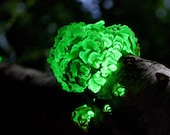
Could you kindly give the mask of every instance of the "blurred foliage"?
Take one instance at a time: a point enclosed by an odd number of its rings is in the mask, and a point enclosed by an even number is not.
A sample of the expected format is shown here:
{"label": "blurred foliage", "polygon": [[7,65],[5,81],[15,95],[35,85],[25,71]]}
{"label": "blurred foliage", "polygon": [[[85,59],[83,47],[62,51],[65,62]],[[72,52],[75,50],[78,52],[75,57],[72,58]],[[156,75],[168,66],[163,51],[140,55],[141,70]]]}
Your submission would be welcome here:
{"label": "blurred foliage", "polygon": [[170,0],[130,0],[126,1],[120,0],[50,0],[46,1],[34,0],[1,0],[0,3],[0,55],[7,58],[11,62],[34,68],[45,71],[49,70],[46,60],[46,58],[49,52],[49,48],[53,46],[53,42],[54,37],[57,33],[57,29],[72,22],[78,22],[82,21],[86,23],[93,23],[101,19],[105,20],[106,25],[119,24],[117,23],[125,24],[132,28],[138,38],[141,49],[141,57],[156,61],[166,65],[170,67],[170,51],[169,42],[170,36],[169,32],[170,28]]}

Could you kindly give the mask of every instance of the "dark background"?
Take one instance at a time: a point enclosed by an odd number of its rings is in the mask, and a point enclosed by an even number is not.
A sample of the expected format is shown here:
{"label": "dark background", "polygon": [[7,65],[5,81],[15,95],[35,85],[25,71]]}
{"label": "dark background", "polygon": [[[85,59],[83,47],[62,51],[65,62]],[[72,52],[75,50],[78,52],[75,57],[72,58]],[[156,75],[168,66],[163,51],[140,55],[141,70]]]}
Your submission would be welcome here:
{"label": "dark background", "polygon": [[[50,0],[46,1],[40,0],[0,0],[0,55],[3,56],[4,60],[9,62],[14,63],[45,72],[51,72],[49,66],[46,61],[46,59],[49,53],[49,48],[53,46],[54,38],[56,35],[59,28],[72,22],[78,22],[82,21],[86,23],[94,23],[102,19],[106,21],[106,26],[114,24],[125,24],[132,28],[135,33],[141,48],[141,57],[162,63],[168,67],[170,67],[170,48],[169,44],[170,34],[170,0],[78,0]],[[60,93],[61,89],[49,91],[48,89],[44,89],[34,88],[20,84],[16,81],[9,85],[4,84],[6,92],[12,93],[5,101],[9,100],[8,108],[9,118],[14,119],[6,123],[10,125],[7,130],[17,134],[20,133],[23,135],[27,134],[32,135],[53,135],[60,134],[64,135],[71,134],[84,134],[80,130],[73,126],[69,116],[73,106],[69,106],[75,102],[71,96],[64,93]],[[125,116],[119,120],[119,110],[117,116],[117,120],[113,126],[114,134],[119,135],[119,134],[130,135],[137,134],[146,135],[143,124],[141,130],[138,130],[135,122],[124,113]],[[162,127],[168,126],[164,121]],[[125,126],[120,122],[126,122]],[[154,130],[152,124],[150,130]],[[11,87],[15,88],[8,91]],[[129,125],[130,120],[133,124]],[[162,135],[160,132],[156,135]],[[153,116],[152,113],[148,116]],[[152,119],[154,125],[154,119]],[[105,126],[110,126],[109,124]]]}
{"label": "dark background", "polygon": [[170,36],[169,32],[170,28],[170,0],[130,0],[126,1],[120,0],[88,0],[83,3],[82,0],[50,0],[46,1],[34,0],[1,0],[0,5],[0,54],[8,59],[12,62],[17,63],[44,71],[48,71],[49,70],[48,66],[46,62],[46,58],[48,55],[50,46],[53,46],[53,39],[57,33],[57,29],[72,22],[78,22],[82,21],[86,23],[94,23],[99,20],[103,19],[107,23],[104,25],[121,24],[125,24],[132,28],[135,33],[141,48],[141,57],[157,61],[169,67],[170,66],[169,51],[170,50],[169,43]]}

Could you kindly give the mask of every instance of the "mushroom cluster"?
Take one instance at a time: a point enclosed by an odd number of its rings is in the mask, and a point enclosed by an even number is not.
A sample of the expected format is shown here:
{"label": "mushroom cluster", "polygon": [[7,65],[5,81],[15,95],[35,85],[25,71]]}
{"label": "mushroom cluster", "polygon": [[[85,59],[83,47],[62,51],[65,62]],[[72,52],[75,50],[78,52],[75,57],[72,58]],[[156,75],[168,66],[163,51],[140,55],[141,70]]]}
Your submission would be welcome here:
{"label": "mushroom cluster", "polygon": [[[74,22],[59,29],[54,41],[54,45],[51,47],[50,51],[49,56],[47,60],[51,67],[58,82],[61,84],[62,88],[68,92],[73,92],[82,93],[86,89],[90,90],[94,93],[98,93],[102,88],[103,86],[108,85],[110,81],[108,76],[116,72],[119,67],[119,63],[118,62],[121,56],[125,55],[130,54],[138,56],[140,55],[138,41],[134,33],[127,25],[115,24],[111,26],[104,26],[105,24],[104,20],[101,20],[93,24],[86,24],[83,22],[78,23]],[[122,88],[117,90],[119,91],[112,92],[116,95],[123,95]],[[113,89],[117,89],[115,86],[120,87],[120,84],[112,85]],[[120,91],[121,94],[117,93]]]}

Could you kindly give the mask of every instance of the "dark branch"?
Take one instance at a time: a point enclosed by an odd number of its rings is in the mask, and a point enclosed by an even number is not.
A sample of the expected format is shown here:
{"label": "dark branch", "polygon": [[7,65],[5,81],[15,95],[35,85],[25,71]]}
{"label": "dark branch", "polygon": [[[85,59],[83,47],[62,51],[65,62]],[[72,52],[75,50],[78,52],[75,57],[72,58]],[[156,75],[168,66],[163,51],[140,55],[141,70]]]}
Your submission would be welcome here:
{"label": "dark branch", "polygon": [[15,64],[5,63],[1,63],[0,66],[0,78],[1,82],[9,81],[8,82],[8,84],[10,84],[14,81],[16,81],[16,82],[28,85],[35,85],[39,87],[57,87],[56,79],[53,76],[46,73],[44,73],[34,69],[28,68]]}
{"label": "dark branch", "polygon": [[[71,112],[72,110],[86,102],[86,100],[82,94],[75,94],[64,92],[58,84],[54,76],[36,70],[23,67],[15,64],[1,63],[0,66],[0,75],[1,89],[4,93],[3,95],[7,104],[5,105],[7,113],[9,116],[11,127],[15,127],[17,131],[28,131],[41,134],[43,128],[48,132],[52,132],[57,135],[60,131],[64,134],[83,134],[83,132],[74,126],[70,118]],[[124,135],[130,134],[147,135],[163,135],[161,134],[169,135],[170,115],[170,69],[163,65],[154,61],[152,61],[132,56],[121,58],[120,60],[122,67],[118,74],[119,74],[118,80],[127,88],[127,95],[122,100],[120,105],[113,109],[112,115],[105,117],[101,123],[97,127],[92,122],[89,134],[98,134],[96,133]]]}

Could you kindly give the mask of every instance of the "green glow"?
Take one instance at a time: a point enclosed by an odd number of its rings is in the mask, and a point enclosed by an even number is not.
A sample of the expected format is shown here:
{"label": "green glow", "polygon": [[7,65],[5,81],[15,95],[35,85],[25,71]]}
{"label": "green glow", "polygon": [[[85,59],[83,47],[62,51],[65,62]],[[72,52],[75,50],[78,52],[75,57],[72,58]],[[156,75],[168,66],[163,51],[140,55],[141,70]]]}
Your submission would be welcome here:
{"label": "green glow", "polygon": [[0,64],[3,60],[2,56],[1,55],[0,58]]}
{"label": "green glow", "polygon": [[88,131],[88,128],[91,118],[95,117],[94,116],[94,112],[93,112],[91,107],[90,107],[85,104],[86,105],[83,105],[75,109],[72,113],[72,119],[75,124],[79,126],[82,130],[86,132]]}
{"label": "green glow", "polygon": [[103,109],[103,112],[111,113],[112,111],[112,110],[109,104],[106,104]]}
{"label": "green glow", "polygon": [[125,93],[125,88],[119,84],[115,84],[112,91],[115,96],[123,96]]}
{"label": "green glow", "polygon": [[[65,26],[59,29],[56,37],[55,38],[53,47],[50,49],[50,53],[47,61],[50,65],[51,69],[52,69],[57,80],[62,86],[63,90],[70,92],[77,92],[81,93],[87,88],[93,92],[98,93],[107,84],[113,85],[113,80],[117,78],[115,76],[110,79],[109,75],[111,75],[117,71],[120,67],[118,61],[122,55],[129,54],[140,56],[139,47],[137,43],[138,39],[136,38],[134,32],[126,25],[116,24],[107,27],[103,25],[106,23],[102,20],[92,24],[85,24],[84,22],[76,23],[75,22]],[[117,89],[112,91],[115,96],[123,96],[125,92],[125,88],[116,88]]]}

